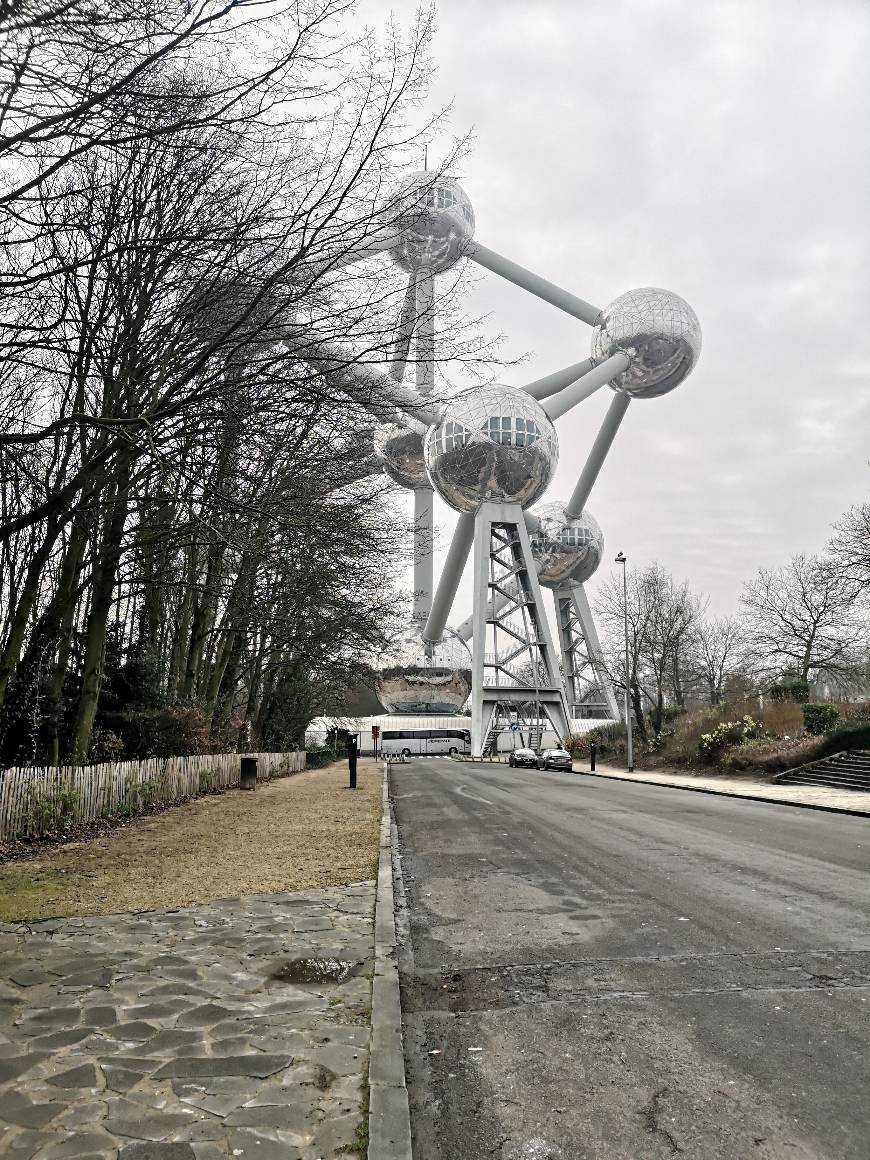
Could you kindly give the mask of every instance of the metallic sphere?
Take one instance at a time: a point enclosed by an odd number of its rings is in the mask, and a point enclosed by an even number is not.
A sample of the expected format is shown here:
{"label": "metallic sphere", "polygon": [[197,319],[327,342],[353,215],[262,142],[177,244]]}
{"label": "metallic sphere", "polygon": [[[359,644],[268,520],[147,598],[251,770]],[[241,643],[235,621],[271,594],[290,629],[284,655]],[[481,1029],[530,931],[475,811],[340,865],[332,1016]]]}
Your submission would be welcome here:
{"label": "metallic sphere", "polygon": [[585,582],[593,575],[603,557],[604,539],[600,526],[588,510],[584,510],[578,518],[572,519],[565,514],[565,503],[551,501],[532,512],[539,520],[539,526],[531,536],[532,553],[536,563],[539,583],[552,588],[571,581]]}
{"label": "metallic sphere", "polygon": [[539,403],[522,389],[494,384],[464,391],[445,406],[438,423],[429,428],[424,441],[425,462],[431,484],[445,502],[459,512],[473,513],[486,501],[513,501],[526,508],[539,499],[550,482],[558,461],[558,442],[554,426]]}
{"label": "metallic sphere", "polygon": [[621,295],[603,310],[593,332],[592,356],[600,362],[621,351],[631,358],[631,366],[611,382],[613,389],[635,398],[652,398],[670,392],[686,378],[698,360],[701,348],[701,331],[697,316],[685,300],[672,292],[655,288],[641,288]]}
{"label": "metallic sphere", "polygon": [[374,434],[374,451],[387,475],[395,482],[405,488],[412,489],[430,486],[425,467],[422,436],[400,424],[392,423],[383,423],[376,428]]}
{"label": "metallic sphere", "polygon": [[470,201],[458,182],[451,178],[429,172],[416,172],[404,179],[394,191],[388,202],[389,224],[398,226],[400,236],[390,252],[393,259],[402,269],[411,272],[427,266],[434,274],[446,271],[462,257],[462,244],[474,234],[475,220]]}
{"label": "metallic sphere", "polygon": [[403,630],[386,655],[382,657],[376,682],[377,695],[384,708],[391,713],[459,713],[470,696],[472,659],[469,648],[452,628],[445,628],[441,641],[428,647],[421,638],[421,625],[413,623]]}

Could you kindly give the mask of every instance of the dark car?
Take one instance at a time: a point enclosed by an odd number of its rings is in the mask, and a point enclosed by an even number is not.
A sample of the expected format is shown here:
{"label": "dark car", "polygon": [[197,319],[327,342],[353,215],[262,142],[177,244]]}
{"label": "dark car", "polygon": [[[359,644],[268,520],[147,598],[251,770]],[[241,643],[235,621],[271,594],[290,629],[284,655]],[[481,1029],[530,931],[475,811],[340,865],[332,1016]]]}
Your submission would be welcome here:
{"label": "dark car", "polygon": [[572,771],[572,760],[570,754],[566,750],[559,748],[543,750],[540,756],[537,760],[537,769],[554,769]]}
{"label": "dark car", "polygon": [[521,748],[514,751],[510,754],[508,764],[514,767],[524,767],[535,768],[538,760],[537,756],[533,750],[525,748]]}

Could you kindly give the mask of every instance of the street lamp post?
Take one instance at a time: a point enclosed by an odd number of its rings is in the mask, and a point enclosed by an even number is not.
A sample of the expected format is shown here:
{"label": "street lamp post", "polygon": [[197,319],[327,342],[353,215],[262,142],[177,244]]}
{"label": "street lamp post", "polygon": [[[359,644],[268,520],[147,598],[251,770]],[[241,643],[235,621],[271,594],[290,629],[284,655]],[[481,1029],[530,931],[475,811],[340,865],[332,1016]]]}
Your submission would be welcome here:
{"label": "street lamp post", "polygon": [[627,765],[629,773],[633,771],[633,733],[631,715],[630,688],[629,643],[628,620],[627,583],[627,558],[621,551],[614,560],[623,567],[624,619],[624,647],[625,669],[625,716],[627,732]]}

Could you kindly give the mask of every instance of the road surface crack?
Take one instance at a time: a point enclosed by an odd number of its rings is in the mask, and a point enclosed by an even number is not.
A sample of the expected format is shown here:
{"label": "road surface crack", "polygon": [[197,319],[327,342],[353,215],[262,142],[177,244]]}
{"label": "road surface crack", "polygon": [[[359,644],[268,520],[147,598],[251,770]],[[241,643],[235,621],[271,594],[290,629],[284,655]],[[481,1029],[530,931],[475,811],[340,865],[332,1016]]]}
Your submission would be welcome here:
{"label": "road surface crack", "polygon": [[662,1112],[660,1102],[668,1092],[670,1088],[666,1085],[659,1088],[653,1095],[649,1103],[641,1111],[647,1128],[651,1133],[659,1135],[667,1142],[673,1153],[679,1153],[683,1150],[670,1131],[661,1124],[660,1119]]}

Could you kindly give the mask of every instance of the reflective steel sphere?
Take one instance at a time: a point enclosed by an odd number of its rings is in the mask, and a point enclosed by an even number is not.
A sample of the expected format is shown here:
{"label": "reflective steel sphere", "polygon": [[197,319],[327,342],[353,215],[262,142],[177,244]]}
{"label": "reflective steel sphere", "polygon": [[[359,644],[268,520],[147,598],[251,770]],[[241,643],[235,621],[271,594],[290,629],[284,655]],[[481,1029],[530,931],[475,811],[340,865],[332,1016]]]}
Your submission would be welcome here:
{"label": "reflective steel sphere", "polygon": [[687,302],[677,294],[658,288],[641,288],[623,294],[603,310],[593,332],[592,356],[600,362],[621,351],[631,358],[631,366],[610,383],[614,389],[635,398],[650,398],[669,393],[686,378],[698,360],[701,348],[701,332],[698,318]]}
{"label": "reflective steel sphere", "polygon": [[424,441],[425,462],[430,481],[440,496],[457,511],[473,514],[484,501],[515,501],[525,508],[540,498],[550,481],[558,461],[558,443],[554,426],[539,403],[519,388],[496,384],[467,390],[445,405],[438,423],[429,428]]}
{"label": "reflective steel sphere", "polygon": [[376,428],[374,434],[374,450],[387,475],[400,486],[411,489],[430,486],[424,461],[422,436],[399,424],[391,423],[383,423]]}
{"label": "reflective steel sphere", "polygon": [[579,518],[571,519],[565,515],[565,504],[561,502],[550,502],[533,511],[540,521],[538,529],[531,536],[532,553],[536,563],[539,582],[545,586],[556,587],[571,580],[584,582],[593,575],[603,557],[604,539],[600,526],[588,510],[584,510]]}
{"label": "reflective steel sphere", "polygon": [[384,708],[390,713],[459,713],[470,695],[472,658],[469,648],[452,628],[445,628],[442,640],[434,646],[426,646],[420,634],[422,626],[415,623],[404,629],[386,655],[382,657],[376,682],[377,695]]}
{"label": "reflective steel sphere", "polygon": [[390,251],[393,260],[403,269],[410,272],[427,265],[435,274],[446,271],[458,261],[462,254],[462,244],[474,234],[475,220],[470,201],[458,182],[451,178],[428,172],[416,172],[404,179],[393,192],[389,200],[387,213],[389,224],[399,226],[399,239]]}

